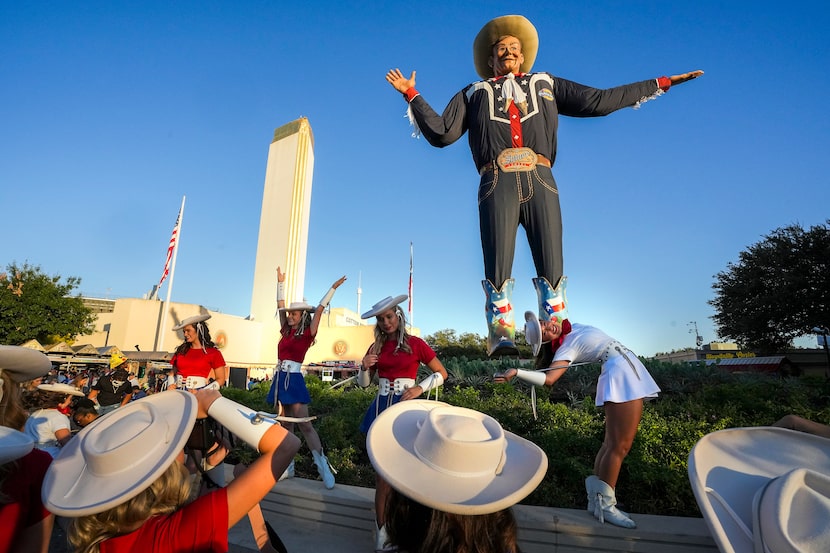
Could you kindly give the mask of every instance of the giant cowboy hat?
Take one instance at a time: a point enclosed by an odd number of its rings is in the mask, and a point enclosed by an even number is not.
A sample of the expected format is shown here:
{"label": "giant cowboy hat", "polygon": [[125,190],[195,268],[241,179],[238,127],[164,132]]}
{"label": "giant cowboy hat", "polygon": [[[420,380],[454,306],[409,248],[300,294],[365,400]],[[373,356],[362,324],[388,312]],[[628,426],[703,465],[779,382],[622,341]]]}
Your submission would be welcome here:
{"label": "giant cowboy hat", "polygon": [[535,444],[503,429],[496,419],[477,411],[430,400],[409,400],[393,405],[380,414],[370,428],[366,444],[370,459],[378,474],[400,493],[428,507],[455,514],[472,515],[492,513],[508,508],[523,499],[537,487],[546,473],[548,460],[543,450]]}
{"label": "giant cowboy hat", "polygon": [[168,391],[132,402],[92,422],[67,443],[50,466],[43,483],[42,494],[44,504],[49,511],[62,516],[79,517],[103,512],[126,502],[146,489],[166,471],[184,448],[196,420],[197,400],[195,395],[181,391]]}
{"label": "giant cowboy hat", "polygon": [[202,314],[198,315],[192,316],[183,320],[177,325],[172,328],[172,330],[176,331],[184,328],[189,325],[194,325],[198,323],[203,322],[211,318],[211,314]]}
{"label": "giant cowboy hat", "polygon": [[22,432],[4,426],[0,426],[0,465],[22,458],[30,452],[34,446],[34,442],[32,438]]}
{"label": "giant cowboy hat", "polygon": [[293,302],[287,307],[283,307],[279,308],[279,312],[296,311],[301,311],[312,312],[316,311],[316,307],[313,306],[304,301],[299,302]]}
{"label": "giant cowboy hat", "polygon": [[389,310],[408,299],[408,295],[404,294],[393,297],[389,296],[374,304],[370,310],[361,315],[361,319],[367,319]]}
{"label": "giant cowboy hat", "polygon": [[494,77],[493,70],[489,63],[493,54],[493,47],[503,36],[512,36],[518,38],[521,44],[524,60],[521,66],[521,71],[526,73],[530,71],[537,55],[539,43],[537,30],[528,19],[520,15],[505,15],[489,21],[479,32],[474,41],[473,48],[474,63],[476,71],[484,80]]}

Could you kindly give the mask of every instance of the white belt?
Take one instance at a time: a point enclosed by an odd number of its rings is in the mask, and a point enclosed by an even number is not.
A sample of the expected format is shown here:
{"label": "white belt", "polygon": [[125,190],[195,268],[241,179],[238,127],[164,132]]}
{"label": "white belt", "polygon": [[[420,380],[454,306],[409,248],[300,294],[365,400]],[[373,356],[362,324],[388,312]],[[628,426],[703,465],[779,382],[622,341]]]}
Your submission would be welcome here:
{"label": "white belt", "polygon": [[601,357],[601,363],[605,364],[609,359],[620,356],[624,358],[638,379],[640,379],[640,376],[636,366],[627,355],[629,353],[635,355],[618,341],[614,340],[609,343]]}
{"label": "white belt", "polygon": [[177,386],[181,387],[183,385],[184,389],[191,390],[201,389],[210,386],[210,388],[218,390],[220,389],[219,384],[214,381],[211,383],[207,378],[195,376],[189,376],[183,379],[180,375],[178,378]]}
{"label": "white belt", "polygon": [[278,363],[278,370],[291,373],[301,373],[302,363],[294,361],[289,360],[285,360]]}
{"label": "white belt", "polygon": [[407,378],[398,378],[392,381],[386,378],[379,378],[379,395],[389,395],[390,391],[394,391],[394,395],[401,395],[406,389],[415,386],[415,379]]}

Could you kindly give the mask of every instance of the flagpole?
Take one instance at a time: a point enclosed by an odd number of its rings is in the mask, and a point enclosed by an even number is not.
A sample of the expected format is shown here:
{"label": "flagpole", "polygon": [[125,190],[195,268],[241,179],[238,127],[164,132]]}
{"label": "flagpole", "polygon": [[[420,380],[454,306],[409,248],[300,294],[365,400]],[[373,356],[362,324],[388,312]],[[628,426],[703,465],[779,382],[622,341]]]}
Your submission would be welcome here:
{"label": "flagpole", "polygon": [[408,292],[409,298],[409,318],[410,334],[414,324],[413,301],[413,272],[414,250],[412,241],[410,244],[410,263],[409,284],[409,288]]}
{"label": "flagpole", "polygon": [[172,256],[169,279],[166,297],[163,305],[160,329],[157,339],[158,344],[154,348],[155,351],[163,351],[164,337],[164,333],[166,329],[167,313],[172,291],[177,256],[181,235],[181,230],[186,196],[183,197],[175,231],[175,242]]}

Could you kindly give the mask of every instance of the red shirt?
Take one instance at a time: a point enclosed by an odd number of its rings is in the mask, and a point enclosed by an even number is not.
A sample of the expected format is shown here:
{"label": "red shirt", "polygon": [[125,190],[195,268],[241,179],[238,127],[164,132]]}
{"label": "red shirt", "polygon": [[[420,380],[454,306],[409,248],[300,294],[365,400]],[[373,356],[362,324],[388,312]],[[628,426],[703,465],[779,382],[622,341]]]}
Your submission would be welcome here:
{"label": "red shirt", "polygon": [[163,553],[169,552],[184,553],[197,553],[210,552],[223,553],[228,551],[228,512],[227,493],[224,487],[197,499],[172,514],[155,516],[149,519],[138,529],[128,534],[109,539],[101,543],[100,553],[144,553],[148,552]]}
{"label": "red shirt", "polygon": [[314,340],[314,336],[311,333],[309,328],[304,329],[300,336],[295,335],[295,330],[288,326],[281,330],[282,337],[279,342],[278,347],[278,357],[280,361],[284,361],[288,360],[302,363],[307,352]]}
{"label": "red shirt", "polygon": [[30,453],[16,461],[17,467],[8,474],[2,485],[2,494],[10,499],[9,503],[0,503],[0,553],[11,553],[19,549],[13,548],[15,539],[19,532],[38,523],[50,515],[43,505],[41,498],[41,490],[45,474],[52,460],[52,456],[42,450],[34,449]]}
{"label": "red shirt", "polygon": [[416,336],[409,336],[408,343],[412,350],[411,354],[401,350],[395,353],[396,341],[388,340],[383,345],[376,366],[379,377],[393,380],[397,378],[416,378],[420,364],[427,364],[437,356],[426,342]]}
{"label": "red shirt", "polygon": [[221,353],[218,349],[211,347],[206,348],[206,353],[200,348],[195,348],[191,347],[184,355],[176,354],[171,358],[171,363],[177,370],[179,375],[185,378],[192,376],[208,378],[211,370],[227,365]]}

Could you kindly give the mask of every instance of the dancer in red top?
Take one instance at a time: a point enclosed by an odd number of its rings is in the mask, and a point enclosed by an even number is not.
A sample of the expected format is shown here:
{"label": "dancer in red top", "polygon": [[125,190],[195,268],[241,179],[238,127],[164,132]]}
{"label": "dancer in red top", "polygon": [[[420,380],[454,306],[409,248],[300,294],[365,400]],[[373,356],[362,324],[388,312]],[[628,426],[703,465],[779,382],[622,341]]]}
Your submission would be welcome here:
{"label": "dancer in red top", "polygon": [[[309,414],[308,407],[310,397],[301,370],[305,355],[314,342],[319,327],[320,317],[332,298],[337,288],[346,280],[345,275],[333,283],[316,308],[304,302],[292,302],[288,308],[285,307],[284,285],[286,275],[277,267],[277,298],[281,327],[281,338],[278,345],[278,369],[266,399],[272,405],[281,405],[285,415],[290,417],[307,418]],[[327,489],[334,488],[335,479],[327,459],[323,453],[321,441],[310,421],[297,423],[313,456],[316,467]],[[295,473],[292,461],[283,477],[291,477]],[[288,432],[293,432],[294,422],[283,422]]]}
{"label": "dancer in red top", "polygon": [[[364,387],[368,386],[373,376],[377,373],[379,386],[378,394],[365,415],[360,428],[366,434],[377,416],[389,407],[399,402],[414,399],[442,385],[447,376],[446,370],[430,346],[420,338],[407,333],[405,316],[399,304],[407,299],[408,295],[400,295],[394,298],[388,297],[375,304],[371,309],[362,315],[363,320],[376,316],[375,341],[364,356],[358,376],[358,383]],[[377,528],[376,551],[388,549],[389,539],[385,529],[386,507],[391,488],[384,478],[376,474],[375,507]],[[425,365],[431,373],[416,385],[415,381],[421,364]]]}
{"label": "dancer in red top", "polygon": [[[192,391],[209,386],[217,390],[226,382],[227,368],[224,358],[212,340],[206,321],[211,317],[208,313],[185,318],[181,323],[173,327],[173,330],[182,330],[185,340],[176,350],[170,362],[174,369],[175,375],[172,383],[168,382],[168,389],[179,388]],[[206,477],[205,484],[210,485],[224,486],[226,482],[223,461],[231,445],[225,440],[220,440],[209,447],[206,452],[193,451],[194,463],[200,465]],[[199,426],[209,421],[199,421]],[[195,432],[201,432],[201,426]],[[203,459],[201,453],[207,453]]]}

